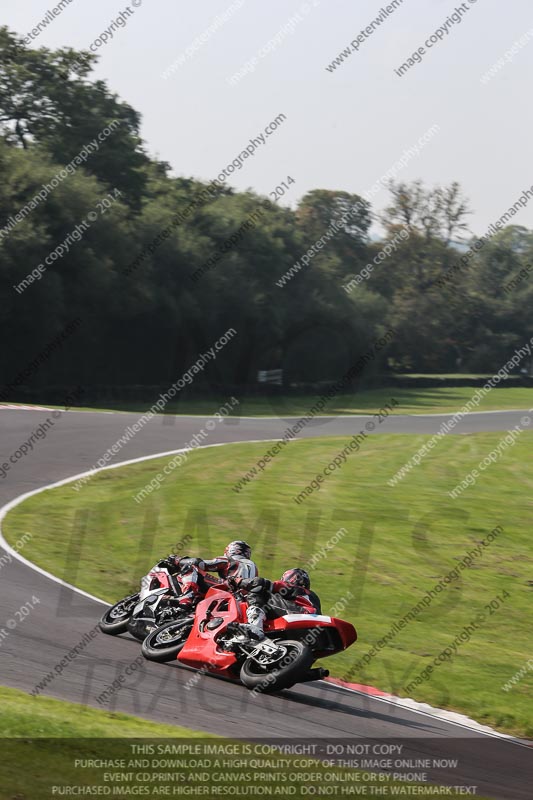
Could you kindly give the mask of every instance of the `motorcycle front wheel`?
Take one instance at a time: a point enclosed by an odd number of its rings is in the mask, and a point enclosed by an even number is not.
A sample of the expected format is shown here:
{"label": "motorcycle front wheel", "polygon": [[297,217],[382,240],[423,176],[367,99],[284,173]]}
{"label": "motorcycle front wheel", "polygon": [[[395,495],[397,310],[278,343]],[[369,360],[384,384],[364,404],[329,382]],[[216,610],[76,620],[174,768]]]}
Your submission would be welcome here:
{"label": "motorcycle front wheel", "polygon": [[240,680],[246,688],[262,693],[266,693],[288,688],[298,681],[301,677],[311,666],[314,660],[313,653],[307,645],[297,640],[286,640],[278,642],[280,650],[274,657],[260,654],[258,658],[248,658],[241,667]]}
{"label": "motorcycle front wheel", "polygon": [[99,622],[100,630],[106,634],[115,635],[126,632],[128,628],[128,623],[135,607],[139,600],[139,594],[137,593],[121,600],[106,611]]}
{"label": "motorcycle front wheel", "polygon": [[143,642],[141,648],[142,653],[146,659],[158,662],[166,662],[175,659],[185,644],[193,625],[193,617],[182,620],[169,622],[149,633]]}

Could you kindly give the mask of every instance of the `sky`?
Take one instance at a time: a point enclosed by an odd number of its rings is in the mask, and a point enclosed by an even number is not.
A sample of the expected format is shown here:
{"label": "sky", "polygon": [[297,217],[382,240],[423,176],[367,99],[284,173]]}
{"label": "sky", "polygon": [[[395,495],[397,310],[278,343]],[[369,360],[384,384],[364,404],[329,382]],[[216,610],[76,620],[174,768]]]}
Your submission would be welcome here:
{"label": "sky", "polygon": [[[474,213],[469,218],[470,229],[479,236],[533,185],[531,75],[533,63],[533,8],[528,0],[466,0],[462,3],[440,0],[328,0],[205,0],[200,4],[169,0],[72,0],[37,36],[31,46],[95,48],[100,60],[94,74],[142,114],[142,134],[149,154],[170,163],[173,175],[212,180],[277,118],[284,115],[280,124],[225,180],[237,190],[250,189],[267,196],[285,181],[280,203],[293,206],[310,190],[320,188],[362,194],[372,189],[372,206],[377,212],[387,205],[388,193],[377,181],[391,171],[403,182],[421,178],[429,187],[459,181]],[[22,35],[28,34],[60,0],[3,0],[0,23]],[[533,199],[512,221],[533,228]],[[334,69],[326,69],[347,47],[352,52]],[[106,31],[108,42],[93,43]],[[380,16],[381,24],[367,27]]]}

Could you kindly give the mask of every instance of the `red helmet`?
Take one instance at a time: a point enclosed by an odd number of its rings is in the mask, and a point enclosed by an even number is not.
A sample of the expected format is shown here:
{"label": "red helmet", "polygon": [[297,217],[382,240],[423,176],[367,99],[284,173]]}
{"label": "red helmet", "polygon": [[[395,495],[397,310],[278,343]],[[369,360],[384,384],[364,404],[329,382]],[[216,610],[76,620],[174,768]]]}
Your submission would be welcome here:
{"label": "red helmet", "polygon": [[310,579],[309,575],[305,570],[298,568],[286,570],[281,577],[281,581],[288,583],[295,586],[300,586],[307,589],[310,589]]}
{"label": "red helmet", "polygon": [[250,559],[252,551],[250,546],[245,541],[241,540],[237,540],[229,543],[226,547],[224,551],[224,555],[229,558],[243,558]]}

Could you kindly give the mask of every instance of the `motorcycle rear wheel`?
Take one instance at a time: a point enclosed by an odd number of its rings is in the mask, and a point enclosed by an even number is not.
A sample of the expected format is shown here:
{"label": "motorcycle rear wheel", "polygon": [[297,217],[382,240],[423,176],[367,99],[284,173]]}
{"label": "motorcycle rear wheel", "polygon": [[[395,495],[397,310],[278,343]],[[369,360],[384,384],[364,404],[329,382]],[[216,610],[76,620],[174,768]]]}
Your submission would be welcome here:
{"label": "motorcycle rear wheel", "polygon": [[[284,640],[278,644],[286,651],[280,660],[273,662],[273,669],[269,669],[268,661],[260,665],[253,658],[248,658],[241,667],[240,680],[246,688],[262,693],[268,693],[288,688],[298,681],[301,677],[311,666],[314,660],[313,653],[307,645],[297,640]],[[276,668],[275,663],[282,664]]]}
{"label": "motorcycle rear wheel", "polygon": [[102,632],[111,635],[116,635],[126,632],[128,628],[128,624],[134,608],[141,596],[137,593],[125,598],[106,610],[99,622],[99,627]]}
{"label": "motorcycle rear wheel", "polygon": [[162,663],[175,659],[185,644],[193,625],[193,617],[183,620],[171,621],[149,633],[143,642],[141,648],[142,653],[146,659]]}

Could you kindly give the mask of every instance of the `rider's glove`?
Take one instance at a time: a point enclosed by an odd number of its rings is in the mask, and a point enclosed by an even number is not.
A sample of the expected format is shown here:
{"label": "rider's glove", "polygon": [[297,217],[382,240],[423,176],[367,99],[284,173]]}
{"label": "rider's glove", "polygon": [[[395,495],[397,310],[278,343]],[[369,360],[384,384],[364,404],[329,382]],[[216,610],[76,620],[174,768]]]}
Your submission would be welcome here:
{"label": "rider's glove", "polygon": [[171,554],[166,558],[158,562],[158,567],[166,568],[169,570],[176,570],[179,557],[175,555]]}
{"label": "rider's glove", "polygon": [[198,566],[202,561],[202,559],[189,557],[176,557],[176,565],[182,569],[187,567]]}
{"label": "rider's glove", "polygon": [[187,562],[194,562],[195,559],[184,558],[174,554],[170,554],[167,558],[159,562],[158,566],[165,567],[172,570],[175,570],[186,565],[181,563],[182,561]]}

